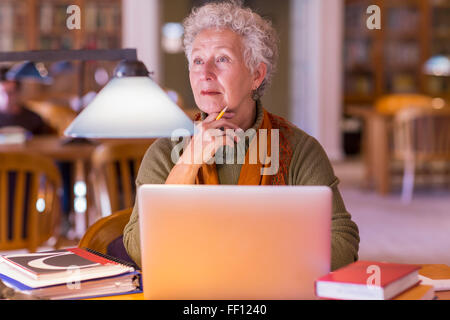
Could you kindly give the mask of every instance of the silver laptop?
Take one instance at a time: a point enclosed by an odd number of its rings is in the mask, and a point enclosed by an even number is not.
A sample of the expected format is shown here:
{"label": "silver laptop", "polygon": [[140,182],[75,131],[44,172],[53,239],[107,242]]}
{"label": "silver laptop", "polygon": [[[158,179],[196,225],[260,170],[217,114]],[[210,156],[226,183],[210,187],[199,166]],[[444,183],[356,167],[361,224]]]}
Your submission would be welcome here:
{"label": "silver laptop", "polygon": [[145,299],[192,300],[239,300],[314,299],[314,280],[330,272],[332,191],[327,187],[289,186],[230,186],[192,185],[143,185],[138,190],[138,203],[140,219],[140,232],[144,294]]}

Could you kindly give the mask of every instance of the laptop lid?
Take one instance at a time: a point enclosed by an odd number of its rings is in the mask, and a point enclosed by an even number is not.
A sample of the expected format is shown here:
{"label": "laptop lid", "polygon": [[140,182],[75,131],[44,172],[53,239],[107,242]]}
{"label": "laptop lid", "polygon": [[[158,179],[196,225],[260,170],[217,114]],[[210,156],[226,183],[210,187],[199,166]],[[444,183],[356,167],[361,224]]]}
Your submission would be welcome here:
{"label": "laptop lid", "polygon": [[138,204],[140,219],[140,234],[144,295],[146,299],[184,299],[188,300],[205,299],[220,300],[237,299],[314,299],[314,280],[330,272],[331,240],[331,219],[332,193],[329,187],[288,186],[143,185],[138,190]]}

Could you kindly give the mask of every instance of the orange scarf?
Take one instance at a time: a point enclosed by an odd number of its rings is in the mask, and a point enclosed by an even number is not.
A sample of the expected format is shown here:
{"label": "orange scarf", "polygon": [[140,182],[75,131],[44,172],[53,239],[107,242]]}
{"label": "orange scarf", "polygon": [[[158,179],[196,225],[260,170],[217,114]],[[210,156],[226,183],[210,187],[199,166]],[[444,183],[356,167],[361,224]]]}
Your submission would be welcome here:
{"label": "orange scarf", "polygon": [[[292,154],[292,150],[286,136],[289,132],[289,127],[286,120],[280,117],[275,116],[263,109],[263,120],[261,125],[256,134],[252,139],[251,144],[248,149],[245,157],[245,161],[241,168],[238,185],[263,185],[286,184],[287,178],[287,172]],[[254,164],[250,164],[249,157],[249,151],[256,144],[258,144],[258,153],[261,154],[271,156],[271,129],[279,129],[279,135],[280,139],[279,144],[280,148],[279,167],[278,173],[274,175],[261,174],[261,169],[265,168],[261,159]],[[219,181],[215,163],[210,165],[203,164],[196,178],[196,184],[207,184],[218,185]],[[259,136],[259,129],[267,129],[267,145],[260,145]],[[266,152],[259,152],[260,148],[264,148]]]}

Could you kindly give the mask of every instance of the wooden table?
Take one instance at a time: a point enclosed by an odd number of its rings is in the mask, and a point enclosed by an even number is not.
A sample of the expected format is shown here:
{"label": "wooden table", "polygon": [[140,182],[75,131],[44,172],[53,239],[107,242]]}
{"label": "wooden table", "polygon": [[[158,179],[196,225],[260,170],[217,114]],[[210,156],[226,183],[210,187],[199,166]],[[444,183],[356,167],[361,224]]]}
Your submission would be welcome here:
{"label": "wooden table", "polygon": [[45,135],[41,136],[36,136],[22,144],[6,145],[8,144],[0,144],[0,151],[29,151],[34,152],[53,158],[54,160],[65,161],[89,160],[92,153],[95,148],[95,145],[91,143],[64,143],[68,139],[53,135]]}
{"label": "wooden table", "polygon": [[364,122],[364,128],[362,142],[362,149],[365,167],[365,180],[368,185],[373,184],[376,191],[380,194],[385,195],[389,193],[391,188],[390,163],[391,155],[389,143],[390,129],[390,125],[392,120],[392,116],[381,114],[372,109],[355,107],[348,107],[347,113],[352,116],[361,118]]}
{"label": "wooden table", "polygon": [[[51,158],[56,161],[66,161],[74,163],[75,181],[85,181],[88,190],[88,175],[91,156],[96,146],[94,143],[84,142],[86,143],[79,143],[75,142],[67,143],[68,139],[53,135],[46,136],[45,135],[34,137],[23,144],[11,145],[4,144],[0,146],[0,152],[34,152]],[[87,213],[85,212],[83,217],[75,220],[75,228],[77,236],[81,237],[85,233],[86,229],[89,224],[89,218]],[[89,210],[90,196],[90,192],[87,192],[86,199],[88,205],[87,207]]]}
{"label": "wooden table", "polygon": [[[423,267],[419,270],[419,274],[427,277],[434,278],[450,279],[450,267],[446,265],[440,264],[426,264],[420,266]],[[137,294],[132,294],[113,296],[109,296],[97,298],[89,299],[90,300],[143,300],[144,298],[143,293],[135,293]],[[440,300],[450,300],[450,291],[436,291],[435,296]]]}

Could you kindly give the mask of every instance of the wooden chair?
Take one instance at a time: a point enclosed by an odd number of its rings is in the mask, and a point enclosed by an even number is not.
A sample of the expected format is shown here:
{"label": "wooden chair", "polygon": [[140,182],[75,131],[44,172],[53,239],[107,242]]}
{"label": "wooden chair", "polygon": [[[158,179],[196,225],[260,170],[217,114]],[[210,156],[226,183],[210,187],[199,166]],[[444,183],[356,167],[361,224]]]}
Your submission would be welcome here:
{"label": "wooden chair", "polygon": [[108,246],[113,241],[120,237],[123,233],[123,231],[130,218],[132,212],[132,208],[129,208],[115,212],[106,217],[100,219],[90,226],[80,241],[78,246],[80,247],[92,249],[104,254],[108,253]]}
{"label": "wooden chair", "polygon": [[140,142],[125,143],[117,142],[104,143],[97,147],[92,156],[92,171],[91,178],[93,185],[95,202],[97,207],[101,212],[101,216],[106,216],[114,212],[133,206],[135,199],[135,182],[142,158],[149,147],[154,140],[147,140]]}
{"label": "wooden chair", "polygon": [[408,204],[412,199],[414,185],[415,169],[418,162],[433,161],[439,160],[446,161],[450,161],[450,108],[437,109],[429,108],[419,108],[413,107],[403,109],[397,112],[394,119],[393,128],[393,156],[397,159],[403,160],[404,164],[404,169],[402,195],[402,200]]}
{"label": "wooden chair", "polygon": [[60,206],[59,193],[61,189],[61,177],[58,169],[51,160],[41,155],[22,152],[1,152],[0,157],[0,250],[13,250],[26,248],[32,253],[52,236],[57,236],[57,226],[60,216]]}
{"label": "wooden chair", "polygon": [[393,141],[393,119],[396,112],[406,108],[414,107],[426,109],[433,109],[435,106],[435,100],[429,96],[418,94],[391,94],[380,97],[375,103],[374,108],[349,107],[347,111],[350,115],[363,119],[362,151],[365,167],[365,176],[364,181],[369,187],[373,182],[378,193],[384,195],[390,193],[392,177],[398,173],[392,165]]}

